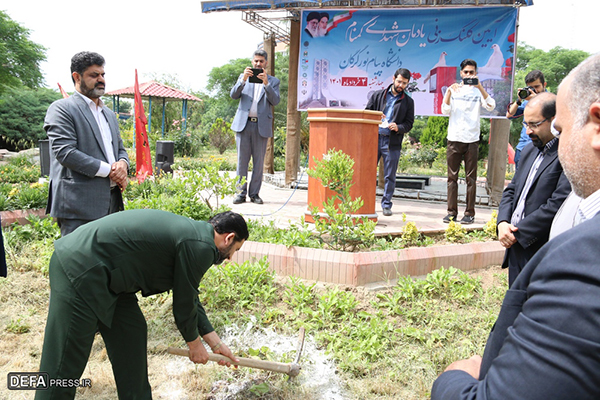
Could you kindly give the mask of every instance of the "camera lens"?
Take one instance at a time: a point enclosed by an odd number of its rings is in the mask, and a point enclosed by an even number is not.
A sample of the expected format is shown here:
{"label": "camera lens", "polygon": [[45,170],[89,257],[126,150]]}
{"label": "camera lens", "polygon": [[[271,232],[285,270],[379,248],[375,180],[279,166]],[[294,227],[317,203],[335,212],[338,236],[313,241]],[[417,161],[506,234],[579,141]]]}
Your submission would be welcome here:
{"label": "camera lens", "polygon": [[523,100],[527,98],[530,94],[528,89],[526,88],[518,91],[518,97],[522,99]]}

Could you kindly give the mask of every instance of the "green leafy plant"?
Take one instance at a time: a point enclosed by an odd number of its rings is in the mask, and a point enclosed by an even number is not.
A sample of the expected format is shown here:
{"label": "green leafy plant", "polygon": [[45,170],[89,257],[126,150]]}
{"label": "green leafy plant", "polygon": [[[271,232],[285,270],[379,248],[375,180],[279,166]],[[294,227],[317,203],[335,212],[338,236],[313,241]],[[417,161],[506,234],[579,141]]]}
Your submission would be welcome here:
{"label": "green leafy plant", "polygon": [[406,222],[406,214],[402,213],[402,220],[406,223],[402,229],[402,238],[404,242],[405,242],[407,246],[415,245],[419,240],[421,236],[415,223],[410,221]]}
{"label": "green leafy plant", "polygon": [[22,182],[18,184],[10,184],[6,183],[0,184],[0,211],[11,210],[21,210],[45,208],[47,203],[48,189],[48,185],[46,184]]}
{"label": "green leafy plant", "polygon": [[491,238],[492,239],[496,239],[497,237],[497,217],[498,213],[497,210],[493,210],[491,215],[491,219],[484,224],[483,230],[487,236]]}
{"label": "green leafy plant", "polygon": [[454,243],[459,243],[464,241],[467,235],[466,230],[461,224],[454,221],[450,221],[445,231],[445,237],[449,242]]}
{"label": "green leafy plant", "polygon": [[321,181],[323,186],[333,191],[335,195],[330,197],[323,205],[323,209],[326,216],[320,214],[317,207],[312,207],[311,214],[315,222],[315,229],[326,244],[334,250],[353,251],[360,247],[369,247],[374,241],[374,231],[376,223],[366,218],[357,219],[351,215],[359,210],[365,204],[361,198],[351,199],[350,190],[353,184],[353,175],[354,159],[342,152],[331,148],[321,161],[315,158],[315,168],[308,171],[308,175]]}
{"label": "green leafy plant", "polygon": [[15,334],[22,334],[26,333],[30,331],[30,325],[24,321],[23,322],[22,318],[18,318],[16,319],[12,319],[6,326],[5,330],[8,332]]}
{"label": "green leafy plant", "polygon": [[210,128],[209,133],[209,138],[211,145],[217,149],[221,155],[222,154],[235,143],[235,133],[231,129],[231,123],[223,120],[222,118],[217,118]]}
{"label": "green leafy plant", "polygon": [[218,169],[219,161],[215,159],[203,168],[196,170],[185,171],[179,170],[173,175],[166,174],[150,177],[140,184],[136,182],[132,182],[124,193],[126,200],[125,209],[151,208],[165,210],[197,220],[207,220],[213,215],[225,209],[219,202],[227,196],[236,193],[236,179],[226,174],[221,174]]}
{"label": "green leafy plant", "polygon": [[10,183],[37,182],[41,174],[40,167],[33,162],[29,157],[22,155],[15,156],[8,159],[8,163],[0,166],[0,183]]}

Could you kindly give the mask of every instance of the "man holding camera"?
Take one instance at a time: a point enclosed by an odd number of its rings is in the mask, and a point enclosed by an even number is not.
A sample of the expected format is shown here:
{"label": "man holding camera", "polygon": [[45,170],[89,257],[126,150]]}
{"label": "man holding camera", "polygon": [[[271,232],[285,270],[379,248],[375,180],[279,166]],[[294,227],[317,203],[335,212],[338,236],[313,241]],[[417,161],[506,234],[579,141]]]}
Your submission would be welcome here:
{"label": "man holding camera", "polygon": [[470,224],[474,223],[477,173],[478,150],[480,131],[480,108],[482,107],[491,112],[495,107],[495,101],[489,95],[483,87],[477,76],[477,63],[471,59],[464,59],[460,65],[460,75],[464,82],[452,84],[445,93],[442,105],[442,114],[449,115],[449,122],[447,140],[447,148],[448,188],[447,193],[448,215],[443,218],[443,222],[448,223],[456,220],[458,213],[458,175],[461,163],[464,158],[467,187],[465,214],[459,223],[464,224]]}
{"label": "man holding camera", "polygon": [[268,56],[265,50],[256,50],[253,55],[252,68],[247,66],[231,90],[230,94],[231,98],[240,100],[231,128],[236,134],[237,160],[237,175],[239,179],[247,178],[249,161],[252,156],[253,166],[252,177],[248,186],[247,182],[240,186],[240,193],[234,198],[233,203],[238,204],[245,203],[247,193],[252,203],[263,204],[263,200],[258,196],[262,184],[264,160],[268,139],[273,136],[273,109],[280,101],[280,95],[279,91],[280,81],[276,78],[267,74],[265,70],[268,64]]}
{"label": "man holding camera", "polygon": [[[523,116],[525,107],[528,101],[530,100],[538,94],[546,91],[546,83],[543,73],[538,70],[533,70],[526,75],[525,79],[526,87],[524,88],[519,88],[517,92],[518,98],[514,103],[509,104],[506,115],[507,119],[516,119]],[[521,132],[519,141],[515,150],[514,163],[515,161],[515,168],[518,168],[518,163],[520,159],[521,152],[526,145],[532,141],[527,133],[527,128],[524,126]]]}

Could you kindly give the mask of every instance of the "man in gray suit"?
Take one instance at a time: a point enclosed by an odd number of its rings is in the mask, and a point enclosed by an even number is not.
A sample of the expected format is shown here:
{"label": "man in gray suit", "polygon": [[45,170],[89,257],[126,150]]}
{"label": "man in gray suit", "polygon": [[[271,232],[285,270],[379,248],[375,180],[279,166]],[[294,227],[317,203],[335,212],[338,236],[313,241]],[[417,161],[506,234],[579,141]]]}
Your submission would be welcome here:
{"label": "man in gray suit", "polygon": [[83,224],[123,209],[123,203],[121,193],[127,187],[128,157],[120,136],[118,122],[114,113],[103,104],[100,98],[105,92],[104,66],[105,60],[100,54],[89,52],[80,52],[73,56],[71,63],[71,72],[76,91],[72,96],[52,103],[46,114],[44,126],[50,140],[51,154],[49,197],[46,211],[57,220],[62,236],[67,235]]}
{"label": "man in gray suit", "polygon": [[[268,66],[268,54],[263,50],[256,50],[253,55],[252,67],[246,67],[229,94],[234,99],[241,99],[231,127],[236,133],[237,161],[237,174],[239,178],[247,178],[249,161],[251,156],[253,161],[253,168],[252,177],[249,184],[245,183],[239,187],[240,192],[234,199],[233,204],[245,203],[247,193],[252,203],[263,204],[263,200],[258,196],[262,183],[264,160],[268,139],[273,136],[273,113],[272,108],[280,102],[279,86],[281,82],[276,78],[267,74],[264,69]],[[263,70],[255,76],[252,68]],[[259,80],[261,83],[253,83],[252,80]]]}

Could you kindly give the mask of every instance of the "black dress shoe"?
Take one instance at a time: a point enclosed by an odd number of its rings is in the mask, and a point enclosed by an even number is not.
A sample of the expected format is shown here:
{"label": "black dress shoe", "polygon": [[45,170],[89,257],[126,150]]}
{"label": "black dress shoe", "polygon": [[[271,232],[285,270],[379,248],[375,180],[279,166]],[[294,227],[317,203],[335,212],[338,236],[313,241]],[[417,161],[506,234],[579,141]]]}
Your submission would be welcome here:
{"label": "black dress shoe", "polygon": [[234,204],[238,204],[245,203],[246,201],[246,196],[238,195],[234,198],[233,203]]}
{"label": "black dress shoe", "polygon": [[251,202],[257,204],[263,204],[263,200],[257,195],[250,198]]}

